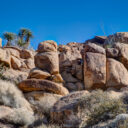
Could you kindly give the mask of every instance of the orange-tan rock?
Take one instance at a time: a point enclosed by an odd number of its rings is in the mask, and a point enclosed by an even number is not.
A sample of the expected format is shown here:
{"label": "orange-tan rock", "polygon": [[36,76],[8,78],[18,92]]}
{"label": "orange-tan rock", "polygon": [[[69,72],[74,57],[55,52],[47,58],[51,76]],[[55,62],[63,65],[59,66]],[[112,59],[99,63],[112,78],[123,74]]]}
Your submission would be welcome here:
{"label": "orange-tan rock", "polygon": [[57,83],[46,80],[34,79],[29,79],[25,80],[20,83],[19,83],[18,87],[24,92],[39,91],[51,92],[52,93],[62,95],[67,95],[69,93],[67,89],[64,87],[57,84]]}
{"label": "orange-tan rock", "polygon": [[33,56],[32,51],[24,49],[22,51],[21,49],[20,56],[22,59],[26,59],[33,58]]}
{"label": "orange-tan rock", "polygon": [[20,69],[21,65],[21,61],[17,58],[13,56],[11,58],[11,67],[14,69]]}
{"label": "orange-tan rock", "polygon": [[124,64],[124,65],[127,69],[128,71],[128,44],[120,43],[116,43],[115,45],[114,43],[114,48],[118,50],[119,51],[118,56],[118,58],[117,58],[120,62]]}
{"label": "orange-tan rock", "polygon": [[9,51],[3,50],[5,49],[0,48],[0,62],[3,63],[8,66],[11,67],[11,62],[10,61],[11,59]]}
{"label": "orange-tan rock", "polygon": [[39,69],[37,68],[35,68],[31,70],[29,74],[28,78],[32,78],[41,79],[46,79],[51,76],[50,73],[47,72]]}
{"label": "orange-tan rock", "polygon": [[56,75],[52,75],[51,78],[53,82],[61,83],[65,82],[64,81],[61,75],[59,74],[54,74]]}
{"label": "orange-tan rock", "polygon": [[88,89],[103,88],[105,88],[106,80],[106,56],[102,54],[96,53],[87,52],[85,53],[84,62],[84,80],[85,88]]}
{"label": "orange-tan rock", "polygon": [[39,53],[35,55],[35,65],[36,67],[41,69],[44,70],[48,71],[50,74],[58,74],[59,72],[59,63],[58,56],[57,52],[46,52],[42,53]]}
{"label": "orange-tan rock", "polygon": [[13,47],[14,48],[9,47],[5,47],[7,48],[3,48],[11,54],[9,55],[11,55],[19,59],[20,57],[20,52],[18,48],[18,50]]}
{"label": "orange-tan rock", "polygon": [[46,40],[48,41],[41,42],[38,46],[38,51],[37,49],[38,53],[49,52],[57,52],[57,46],[56,42],[55,42],[51,40]]}
{"label": "orange-tan rock", "polygon": [[119,89],[123,87],[124,87],[128,86],[128,72],[127,70],[121,62],[120,64],[120,62],[113,59],[107,59],[107,70],[106,68],[107,74],[107,81],[106,86],[109,87],[113,87]]}

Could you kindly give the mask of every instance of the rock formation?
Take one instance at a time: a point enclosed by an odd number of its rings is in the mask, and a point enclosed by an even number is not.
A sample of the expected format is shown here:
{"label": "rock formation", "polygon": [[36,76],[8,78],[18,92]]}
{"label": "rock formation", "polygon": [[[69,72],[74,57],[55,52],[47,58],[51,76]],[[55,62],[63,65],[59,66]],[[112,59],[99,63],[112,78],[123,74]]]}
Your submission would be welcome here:
{"label": "rock formation", "polygon": [[41,42],[38,47],[37,54],[35,56],[35,64],[36,68],[31,69],[30,74],[29,72],[28,80],[25,80],[20,83],[19,82],[19,87],[22,91],[26,92],[37,91],[43,91],[56,94],[62,95],[66,95],[68,94],[68,90],[64,87],[63,86],[63,80],[60,74],[59,73],[59,63],[57,50],[57,46],[56,42],[52,41],[43,41],[45,42]]}
{"label": "rock formation", "polygon": [[[4,76],[8,76],[11,79],[15,79],[15,81],[20,82],[27,79],[27,78],[36,82],[41,80],[45,80],[49,81],[54,82],[54,85],[59,84],[60,86],[69,90],[69,92],[78,91],[88,89],[94,89],[98,88],[105,89],[113,87],[119,89],[128,85],[127,77],[128,63],[128,47],[127,40],[128,38],[127,33],[117,33],[107,37],[97,36],[94,38],[89,40],[85,43],[80,43],[72,42],[65,45],[61,45],[57,46],[56,42],[52,41],[45,41],[40,43],[36,52],[29,50],[25,50],[14,47],[8,47],[0,48],[0,62],[4,63],[7,66],[11,68],[5,72],[4,71]],[[104,48],[96,44],[99,44],[105,46],[110,39],[113,45],[109,48]],[[41,84],[42,89],[43,84]]]}
{"label": "rock formation", "polygon": [[80,43],[71,42],[66,45],[60,45],[58,46],[59,58],[59,62],[60,72],[65,82],[65,87],[68,88],[69,91],[73,91],[82,90],[84,89],[83,80],[83,63],[82,59],[81,52],[83,48],[84,44]]}
{"label": "rock formation", "polygon": [[115,43],[112,48],[107,48],[106,50],[103,48],[97,45],[92,43],[89,43],[85,45],[85,48],[83,53],[84,67],[84,81],[85,89],[93,89],[100,88],[105,89],[111,87],[115,87],[113,88],[119,89],[123,87],[127,87],[128,85],[128,80],[127,82],[128,74],[127,68],[128,70],[127,63],[127,50],[128,44],[120,43]]}
{"label": "rock formation", "polygon": [[[117,33],[107,37],[97,36],[90,40],[86,41],[86,43],[80,43],[72,42],[65,45],[61,45],[57,46],[56,42],[50,40],[42,42],[39,45],[37,51],[26,50],[14,47],[6,47],[0,48],[0,63],[8,68],[6,71],[1,71],[2,67],[0,67],[0,77],[6,81],[6,77],[15,81],[20,90],[19,90],[12,84],[0,80],[0,124],[3,128],[6,123],[5,122],[9,123],[9,126],[7,124],[6,126],[10,128],[10,121],[12,126],[15,126],[15,123],[19,125],[26,125],[32,123],[33,127],[35,128],[37,127],[33,124],[40,125],[40,122],[50,123],[51,119],[55,123],[63,125],[65,127],[79,127],[79,124],[83,121],[87,121],[89,116],[94,112],[96,107],[98,106],[102,108],[102,104],[103,106],[103,111],[109,109],[113,110],[113,99],[119,100],[126,95],[125,100],[125,105],[128,106],[127,100],[128,80],[128,33]],[[110,41],[112,41],[111,47],[107,48]],[[110,113],[104,118],[108,118],[111,113]],[[101,89],[105,91],[103,91],[94,89]],[[22,95],[22,91],[25,97],[25,99]],[[110,99],[106,99],[106,95]],[[107,106],[103,104],[107,102]],[[36,120],[34,123],[35,118],[40,120]],[[109,103],[110,101],[110,107],[108,103]],[[100,110],[99,108],[95,110]],[[121,109],[123,108],[121,105]],[[119,103],[120,106],[120,100]]]}

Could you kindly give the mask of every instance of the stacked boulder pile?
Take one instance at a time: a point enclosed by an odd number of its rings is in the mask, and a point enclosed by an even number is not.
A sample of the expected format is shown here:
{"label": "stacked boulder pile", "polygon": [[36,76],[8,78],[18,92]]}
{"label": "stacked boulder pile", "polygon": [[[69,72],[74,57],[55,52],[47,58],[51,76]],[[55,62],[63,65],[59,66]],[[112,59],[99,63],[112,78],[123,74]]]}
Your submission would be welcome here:
{"label": "stacked boulder pile", "polygon": [[82,59],[81,52],[84,46],[84,44],[80,43],[72,42],[65,45],[60,45],[58,46],[59,58],[59,62],[60,72],[63,78],[65,83],[64,84],[65,86],[70,92],[75,91],[82,90],[84,89],[83,76],[83,63]]}
{"label": "stacked boulder pile", "polygon": [[35,67],[34,61],[34,57],[36,52],[31,50],[22,49],[15,47],[4,47],[2,48],[1,46],[0,51],[0,66],[4,66],[9,68],[6,69],[9,69],[2,74],[3,75],[6,77],[15,81],[21,81],[27,78],[28,77],[28,73],[30,70],[31,69]]}
{"label": "stacked boulder pile", "polygon": [[113,45],[109,48],[104,49],[104,48],[93,43],[89,43],[85,45],[85,48],[83,53],[84,69],[83,67],[84,75],[84,83],[85,89],[93,90],[91,89],[101,88],[106,90],[108,88],[120,89],[128,86],[128,33],[126,32],[120,32],[122,33],[117,33],[113,35],[108,36],[106,40],[105,39],[105,44]]}
{"label": "stacked boulder pile", "polygon": [[60,74],[59,73],[59,63],[57,50],[57,46],[56,42],[52,41],[45,41],[41,43],[40,43],[38,47],[37,54],[35,56],[35,64],[36,68],[32,69],[29,74],[28,79],[25,80],[20,83],[19,84],[19,88],[24,92],[40,91],[49,93],[61,95],[66,95],[68,94],[68,90],[63,86],[63,80]]}

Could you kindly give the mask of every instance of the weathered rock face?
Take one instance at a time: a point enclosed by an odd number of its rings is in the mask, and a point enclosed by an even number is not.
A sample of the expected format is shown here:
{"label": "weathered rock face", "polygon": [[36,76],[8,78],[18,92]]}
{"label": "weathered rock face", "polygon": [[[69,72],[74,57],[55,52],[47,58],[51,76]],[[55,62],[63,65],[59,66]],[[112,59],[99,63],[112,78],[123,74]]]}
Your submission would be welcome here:
{"label": "weathered rock face", "polygon": [[54,82],[59,83],[63,83],[64,81],[61,75],[59,74],[54,74],[56,75],[53,75],[49,78]]}
{"label": "weathered rock face", "polygon": [[58,84],[54,82],[52,82],[48,80],[33,79],[27,79],[29,80],[25,80],[20,83],[19,83],[18,87],[23,91],[25,92],[38,91],[44,91],[57,94],[62,95],[66,95],[68,94],[68,90],[62,86],[61,86]]}
{"label": "weathered rock face", "polygon": [[35,65],[36,67],[42,69],[40,70],[45,70],[49,72],[51,74],[58,74],[59,72],[59,63],[57,50],[57,46],[56,42],[52,41],[48,41],[50,40],[42,42],[41,42],[38,47],[38,51],[37,49],[38,52],[35,56]]}
{"label": "weathered rock face", "polygon": [[11,56],[13,56],[17,58],[20,58],[20,49],[16,49],[12,47],[11,48],[9,47],[4,47],[5,50],[9,52]]}
{"label": "weathered rock face", "polygon": [[58,64],[59,60],[58,62],[58,56],[57,52],[46,52],[44,53],[39,53],[35,55],[35,66],[43,70],[45,70],[52,74],[56,74],[59,73],[59,62]]}
{"label": "weathered rock face", "polygon": [[106,53],[105,49],[100,46],[97,45],[93,43],[87,43],[89,44],[85,45],[85,49],[84,49],[86,54],[86,52],[88,52],[97,53],[105,55]]}
{"label": "weathered rock face", "polygon": [[38,47],[38,53],[49,52],[57,52],[57,46],[56,42],[55,42],[51,40],[46,40],[48,41],[41,42]]}
{"label": "weathered rock face", "polygon": [[20,60],[17,58],[13,56],[11,58],[11,65],[13,69],[19,69],[20,71],[21,64]]}
{"label": "weathered rock face", "polygon": [[62,74],[63,79],[67,82],[70,83],[74,83],[79,81],[69,73],[68,74],[65,70]]}
{"label": "weathered rock face", "polygon": [[[80,82],[82,86],[83,84],[83,66],[82,62],[83,62],[82,60],[81,51],[83,48],[84,44],[80,43],[79,43],[71,42],[73,43],[69,43],[66,45],[59,45],[58,50],[59,54],[59,58],[60,72],[65,82],[65,86],[70,90],[68,91],[74,91],[76,90],[77,92],[77,84],[75,83]],[[72,85],[72,87],[70,86],[69,88],[69,85]]]}
{"label": "weathered rock face", "polygon": [[70,43],[65,46],[66,45],[60,45],[58,48],[59,53],[59,57],[60,69],[62,68],[63,71],[63,67],[67,67],[72,65],[72,61],[77,59],[81,59],[82,58],[81,54],[81,50],[83,49],[84,44],[76,43],[72,42],[74,43]]}
{"label": "weathered rock face", "polygon": [[35,68],[31,70],[29,74],[28,78],[32,78],[41,79],[46,79],[50,77],[51,76],[50,73],[49,73],[45,71],[43,71],[37,68]]}
{"label": "weathered rock face", "polygon": [[30,59],[25,59],[24,62],[25,66],[26,64],[27,69],[31,69],[35,68],[35,66],[34,59],[32,58],[28,58]]}
{"label": "weathered rock face", "polygon": [[106,78],[106,56],[98,53],[94,53],[86,52],[85,56],[84,69],[84,81],[85,87],[86,89],[97,88],[105,88]]}
{"label": "weathered rock face", "polygon": [[107,48],[106,51],[106,56],[109,58],[113,58],[118,59],[119,55],[119,50],[115,48]]}
{"label": "weathered rock face", "polygon": [[85,45],[85,50],[83,54],[84,66],[84,84],[86,89],[103,88],[105,88],[106,80],[106,54],[105,49],[99,46],[98,46],[95,44],[87,43],[89,44]]}
{"label": "weathered rock face", "polygon": [[16,47],[5,47],[0,49],[1,55],[0,61],[4,63],[10,67],[11,67],[15,70],[19,70],[23,71],[24,70],[25,72],[29,70],[30,70],[30,69],[35,67],[34,60],[34,56],[35,52],[33,50],[33,52],[30,50],[22,50]]}
{"label": "weathered rock face", "polygon": [[11,67],[10,60],[10,53],[8,51],[4,50],[1,48],[0,49],[0,62],[3,63],[9,67]]}
{"label": "weathered rock face", "polygon": [[113,47],[119,51],[118,58],[119,61],[124,64],[124,65],[128,70],[128,44],[120,43],[116,43],[116,45],[115,43]]}
{"label": "weathered rock face", "polygon": [[126,68],[125,68],[123,64],[113,59],[107,59],[107,71],[106,69],[107,73],[107,78],[106,76],[107,80],[106,86],[109,87],[113,87],[119,89],[123,87],[124,87],[128,86],[128,72]]}
{"label": "weathered rock face", "polygon": [[34,57],[34,53],[33,52],[29,50],[23,49],[22,51],[21,49],[20,56],[22,59],[26,59],[33,58]]}
{"label": "weathered rock face", "polygon": [[113,48],[107,48],[106,51],[101,47],[94,44],[90,44],[90,43],[86,45],[85,44],[85,49],[83,53],[84,67],[84,84],[86,89],[104,88],[102,89],[104,89],[112,87],[118,89],[128,86],[128,79],[127,81],[128,75],[128,70],[127,72],[128,66],[128,44],[119,43],[115,43],[113,46]]}
{"label": "weathered rock face", "polygon": [[81,82],[77,82],[75,83],[67,83],[65,86],[70,92],[75,91],[80,91],[85,89],[83,83]]}
{"label": "weathered rock face", "polygon": [[41,42],[38,47],[38,52],[35,56],[35,65],[38,69],[38,71],[34,69],[31,71],[28,78],[45,79],[49,80],[56,83],[62,83],[64,82],[63,79],[59,73],[59,62],[57,50],[57,46],[56,42],[52,41],[48,41],[50,40],[42,42]]}
{"label": "weathered rock face", "polygon": [[77,117],[77,116],[76,112],[77,114],[79,107],[80,109],[80,105],[79,103],[82,98],[83,97],[89,95],[89,92],[87,91],[77,91],[79,92],[75,92],[68,95],[64,97],[60,98],[61,99],[56,102],[51,110],[51,116],[52,120],[56,122],[61,123],[63,122],[64,123],[68,120],[70,120],[70,117],[74,115]]}

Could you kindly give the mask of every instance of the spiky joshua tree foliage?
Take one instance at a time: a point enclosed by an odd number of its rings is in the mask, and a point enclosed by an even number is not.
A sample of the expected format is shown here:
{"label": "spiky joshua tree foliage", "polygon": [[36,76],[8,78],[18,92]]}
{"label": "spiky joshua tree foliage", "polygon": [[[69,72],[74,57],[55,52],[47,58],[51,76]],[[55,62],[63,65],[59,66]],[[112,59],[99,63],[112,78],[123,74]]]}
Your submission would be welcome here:
{"label": "spiky joshua tree foliage", "polygon": [[16,37],[16,35],[14,33],[10,32],[7,32],[3,33],[3,38],[7,40],[6,46],[11,46],[11,41],[15,39]]}
{"label": "spiky joshua tree foliage", "polygon": [[21,28],[18,34],[19,38],[18,43],[21,47],[22,46],[27,49],[29,47],[30,43],[30,39],[33,38],[33,34],[32,34],[31,30],[25,28]]}

